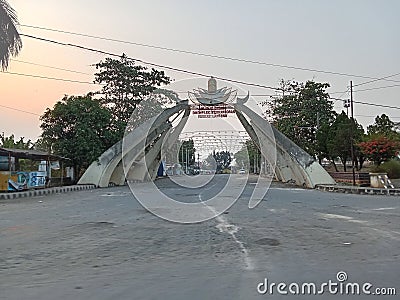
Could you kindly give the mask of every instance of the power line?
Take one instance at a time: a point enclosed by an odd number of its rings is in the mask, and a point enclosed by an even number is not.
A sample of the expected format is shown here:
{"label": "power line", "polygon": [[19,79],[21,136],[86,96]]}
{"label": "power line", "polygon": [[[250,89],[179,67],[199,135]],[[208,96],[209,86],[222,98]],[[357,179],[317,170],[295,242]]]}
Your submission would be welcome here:
{"label": "power line", "polygon": [[[203,77],[213,77],[216,79],[238,84],[242,84],[243,85],[280,91],[280,88],[273,87],[265,85],[253,83],[237,80],[226,78],[220,76],[216,76],[187,70],[173,67],[149,62],[139,59],[127,57],[127,59],[151,66],[172,71]],[[70,43],[66,43],[53,40],[45,38],[24,34],[19,34],[22,36],[46,42],[69,47],[74,47],[79,49],[93,52],[116,57],[121,57],[121,55],[97,49]]]}
{"label": "power line", "polygon": [[[103,54],[112,56],[116,57],[120,57],[120,55],[114,53],[108,52],[101,50],[87,47],[75,44],[61,42],[39,37],[23,34],[20,35],[26,37],[60,45],[64,46],[75,47],[80,49]],[[179,72],[198,76],[207,77],[211,76],[201,73],[172,67],[153,63],[144,61],[140,59],[136,59],[127,57],[127,59],[133,60],[145,64]],[[246,82],[221,77],[217,76],[212,76],[215,78],[221,80],[250,86],[254,86],[269,89],[278,90],[280,91],[282,89],[263,85]],[[3,72],[9,74],[47,79],[57,80],[71,82],[90,84],[97,84],[92,82],[87,82],[72,80],[56,78],[29,74],[25,74],[10,72]],[[376,104],[358,101],[354,101],[354,103],[358,103],[363,105],[367,105],[387,108],[396,109],[400,109],[400,107],[396,107],[392,106]],[[331,97],[330,99],[344,101],[344,99],[334,98]],[[398,86],[397,84],[392,86]],[[346,93],[346,91],[342,93]]]}
{"label": "power line", "polygon": [[[400,107],[393,106],[381,104],[371,103],[367,102],[357,101],[353,100],[354,103],[358,103],[359,104],[372,106],[379,107],[387,108],[396,109],[400,110]],[[345,99],[334,98],[330,98],[336,100],[345,101]]]}
{"label": "power line", "polygon": [[[358,114],[354,116],[361,117],[369,117],[374,118],[378,116],[376,115],[361,115]],[[390,116],[391,119],[400,119],[400,117],[396,117]]]}
{"label": "power line", "polygon": [[[61,81],[71,82],[75,83],[94,84],[96,83],[91,82],[87,82],[72,80],[58,78],[28,74],[10,72],[6,71],[1,73],[7,74],[23,76],[38,78],[43,79],[47,79]],[[391,106],[364,102],[358,101],[352,101],[355,103],[366,105],[395,109],[399,109],[400,111],[400,107]],[[39,115],[34,113],[28,112],[22,110],[16,109],[2,105],[0,105],[1,106],[7,108],[12,109],[23,112],[29,113],[35,115]],[[330,97],[330,99],[337,101],[345,101],[345,99],[335,98]],[[257,95],[260,96],[267,96],[265,95]],[[228,81],[230,80],[225,80]]]}
{"label": "power line", "polygon": [[372,106],[379,107],[394,109],[400,110],[400,107],[386,105],[371,103],[359,101],[354,101],[352,102],[357,103],[359,104]]}
{"label": "power line", "polygon": [[[338,96],[338,98],[329,98],[332,99],[335,101],[341,100],[345,100],[346,99],[342,99],[343,95],[349,92],[350,87],[348,87],[346,91],[342,92],[341,95]],[[331,94],[335,94],[333,93],[328,93]]]}
{"label": "power line", "polygon": [[15,62],[32,65],[48,68],[64,71],[74,73],[86,75],[93,75],[91,74],[82,72],[69,69],[62,68],[46,65],[36,63],[25,61],[13,59],[10,60]]}
{"label": "power line", "polygon": [[371,83],[378,81],[384,80],[388,78],[393,77],[400,75],[400,73],[395,73],[397,74],[393,74],[388,76],[383,77],[368,81],[358,84],[353,85],[353,87],[355,87]]}
{"label": "power line", "polygon": [[361,92],[366,91],[377,90],[382,89],[395,87],[399,87],[400,85],[400,84],[395,84],[397,85],[382,86],[380,87],[370,88],[358,90],[353,91],[356,92]]}
{"label": "power line", "polygon": [[337,94],[342,94],[342,95],[337,97],[340,97],[344,94],[348,92],[350,90],[348,89],[345,91],[341,91],[333,92],[329,92],[330,95]]}
{"label": "power line", "polygon": [[330,97],[330,99],[337,101],[340,101],[338,100],[343,101],[347,100],[348,99],[343,99]]}
{"label": "power line", "polygon": [[[355,90],[354,89],[353,93],[358,92],[370,91],[375,90],[390,88],[396,87],[400,87],[400,84],[396,84],[392,85],[377,87],[363,89]],[[349,91],[347,90],[348,91],[338,92],[332,92],[329,94],[343,94]],[[379,80],[372,80],[374,81],[365,82],[365,84],[377,81]],[[359,84],[358,86],[362,85],[363,84]],[[339,98],[341,97],[340,95]]]}
{"label": "power line", "polygon": [[[42,116],[39,114],[27,111],[12,107],[3,105],[0,104],[0,108],[1,107],[12,110],[29,114],[37,116]],[[378,106],[383,107],[389,108],[400,109],[400,107],[394,107],[383,105],[377,105],[369,103],[360,102],[354,101],[356,103],[368,105]],[[356,115],[354,116],[363,117],[375,117],[377,116],[367,115]],[[390,117],[393,119],[400,119],[400,117]]]}
{"label": "power line", "polygon": [[283,68],[304,71],[320,73],[343,76],[360,78],[378,80],[383,80],[395,82],[400,82],[396,80],[390,80],[368,76],[329,71],[310,68],[299,67],[280,64],[270,63],[259,61],[218,55],[205,53],[179,49],[166,47],[134,42],[104,37],[74,32],[43,27],[31,25],[23,24],[19,26],[25,27],[48,31],[55,32],[77,36],[85,37],[102,40],[127,44],[150,48],[168,51],[181,53],[199,56],[239,62],[261,65]]}
{"label": "power line", "polygon": [[101,85],[93,82],[88,82],[75,80],[59,78],[45,76],[30,74],[20,73],[5,71],[1,73],[0,74],[4,73],[5,74],[15,75],[29,77],[44,79],[60,81],[68,82],[85,84],[96,85]]}
{"label": "power line", "polygon": [[[97,49],[69,43],[65,43],[57,41],[25,34],[19,34],[22,36],[42,41],[56,44],[69,47],[75,47],[80,49],[89,51],[103,54],[116,57],[120,57],[120,55],[113,53]],[[186,70],[149,62],[138,59],[128,57],[128,59],[152,66],[182,73],[205,77],[211,77],[209,75],[202,73]],[[252,83],[236,80],[226,78],[218,76],[212,76],[217,79],[239,84],[256,87],[269,89],[281,91],[282,89],[264,85]],[[359,92],[387,88],[396,87],[400,85],[393,85],[367,89],[359,90],[353,92]],[[87,82],[75,81],[69,80],[63,80],[66,81],[84,83],[89,83]],[[47,78],[46,79],[62,80],[63,79]],[[375,81],[383,79],[381,78],[376,78]],[[349,90],[345,90],[342,94],[346,93]],[[387,77],[396,76],[395,75],[385,76]],[[89,84],[95,84],[94,82]]]}
{"label": "power line", "polygon": [[0,107],[3,107],[8,109],[17,111],[33,115],[37,116],[41,116],[40,115],[35,113],[19,109],[3,105],[0,104]]}

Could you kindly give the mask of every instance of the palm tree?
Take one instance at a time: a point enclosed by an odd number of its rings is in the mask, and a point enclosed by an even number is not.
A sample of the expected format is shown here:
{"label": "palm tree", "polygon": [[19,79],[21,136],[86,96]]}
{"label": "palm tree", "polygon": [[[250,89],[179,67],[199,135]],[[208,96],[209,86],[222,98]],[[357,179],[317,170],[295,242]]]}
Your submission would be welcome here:
{"label": "palm tree", "polygon": [[2,71],[7,70],[10,56],[17,56],[22,47],[22,42],[19,34],[16,28],[18,24],[17,16],[15,10],[10,6],[6,0],[0,0],[0,67]]}

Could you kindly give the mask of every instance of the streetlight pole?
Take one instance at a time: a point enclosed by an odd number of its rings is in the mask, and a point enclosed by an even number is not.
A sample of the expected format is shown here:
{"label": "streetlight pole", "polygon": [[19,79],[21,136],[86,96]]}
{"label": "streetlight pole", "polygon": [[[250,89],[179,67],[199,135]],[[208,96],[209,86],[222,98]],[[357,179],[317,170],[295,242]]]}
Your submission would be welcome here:
{"label": "streetlight pole", "polygon": [[186,174],[188,174],[188,150],[186,147]]}
{"label": "streetlight pole", "polygon": [[198,166],[198,171],[200,175],[200,155],[198,152],[198,162],[197,160]]}
{"label": "streetlight pole", "polygon": [[353,125],[355,125],[354,118],[353,98],[353,84],[351,80],[350,82],[350,99],[351,117],[351,125],[350,123],[351,129],[351,154],[352,168],[352,172],[353,186],[355,186],[355,177],[354,158],[354,130]]}
{"label": "streetlight pole", "polygon": [[184,145],[182,142],[181,146],[180,150],[181,148],[181,158],[182,168],[184,164],[184,149],[183,145]]}

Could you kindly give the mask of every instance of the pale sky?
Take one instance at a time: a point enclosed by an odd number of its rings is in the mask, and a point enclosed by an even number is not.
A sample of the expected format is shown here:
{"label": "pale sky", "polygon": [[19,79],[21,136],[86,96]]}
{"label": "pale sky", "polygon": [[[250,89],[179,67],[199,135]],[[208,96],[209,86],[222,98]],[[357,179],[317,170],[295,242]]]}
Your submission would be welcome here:
{"label": "pale sky", "polygon": [[[307,1],[227,1],[176,1],[88,0],[55,1],[51,0],[7,0],[17,12],[21,25],[30,25],[87,34],[145,44],[296,67],[379,78],[400,72],[400,62],[399,55],[400,1],[335,0]],[[129,56],[147,61],[211,75],[277,87],[280,79],[293,79],[299,81],[313,80],[331,83],[330,92],[345,92],[351,79],[355,85],[369,80],[360,77],[337,75],[223,60],[63,34],[21,26],[18,30],[22,33],[95,48],[119,54],[125,53]],[[91,84],[63,82],[0,73],[0,131],[8,135],[13,134],[36,140],[40,134],[39,117],[47,107],[51,107],[65,95],[79,95],[98,90],[99,86]],[[89,66],[104,58],[102,55],[34,40],[23,37],[23,49],[19,56],[10,62],[9,72],[60,78],[88,82],[93,82],[94,67]],[[399,106],[400,76],[388,78],[395,81],[379,81],[361,86],[357,89],[365,89],[395,85],[399,86],[354,93],[354,100],[384,105]],[[400,110],[361,105],[355,103],[355,114],[359,122],[365,126],[372,123],[375,115],[385,113],[400,123]],[[271,90],[240,86],[244,90],[249,90],[253,94],[274,94]],[[168,75],[177,80],[193,77],[190,75],[167,71]],[[75,73],[37,66],[28,63],[39,64],[81,72],[88,74]],[[336,101],[335,107],[339,112],[343,106],[341,101]],[[330,96],[346,98],[347,94],[335,93]],[[30,112],[31,114],[9,109],[3,106]],[[260,101],[268,97],[256,97]]]}

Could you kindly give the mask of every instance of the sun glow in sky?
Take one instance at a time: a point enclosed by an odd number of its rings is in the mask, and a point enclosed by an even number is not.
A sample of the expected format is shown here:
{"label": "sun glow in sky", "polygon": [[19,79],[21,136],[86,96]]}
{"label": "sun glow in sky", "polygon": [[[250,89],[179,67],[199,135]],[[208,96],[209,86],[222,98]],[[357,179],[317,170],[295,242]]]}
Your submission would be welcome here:
{"label": "sun glow in sky", "polygon": [[[341,0],[335,1],[288,0],[282,1],[177,1],[141,1],[119,0],[114,1],[88,0],[53,1],[47,0],[9,0],[10,5],[17,11],[21,25],[30,25],[75,32],[140,43],[290,66],[374,77],[383,77],[400,72],[400,60],[398,56],[400,41],[398,37],[400,1]],[[80,95],[99,90],[100,86],[92,84],[95,70],[93,65],[106,57],[102,55],[22,37],[23,47],[21,53],[10,62],[9,72],[87,82],[81,83],[35,78],[12,74],[0,73],[0,131],[8,135],[13,134],[36,140],[40,134],[39,117],[47,108],[52,106],[65,95]],[[20,33],[91,47],[156,63],[208,74],[276,87],[281,78],[302,81],[310,79],[331,84],[332,97],[348,98],[348,93],[335,93],[346,91],[351,79],[355,85],[369,80],[358,77],[338,75],[210,58],[47,31],[21,26]],[[353,99],[366,102],[398,106],[400,86],[388,88],[356,92]],[[372,123],[377,114],[385,113],[400,123],[400,111],[355,104],[355,114],[359,122],[365,126]],[[390,81],[380,81],[365,85],[358,89],[365,89],[400,84],[400,76],[393,76]],[[250,90],[251,94],[274,94],[271,90],[240,86],[244,90]],[[187,74],[167,71],[168,75],[177,80],[193,77]],[[342,101],[335,101],[335,109],[339,111],[343,108]],[[36,64],[71,70],[66,71],[35,65]],[[266,97],[256,97],[260,101],[265,101]]]}

